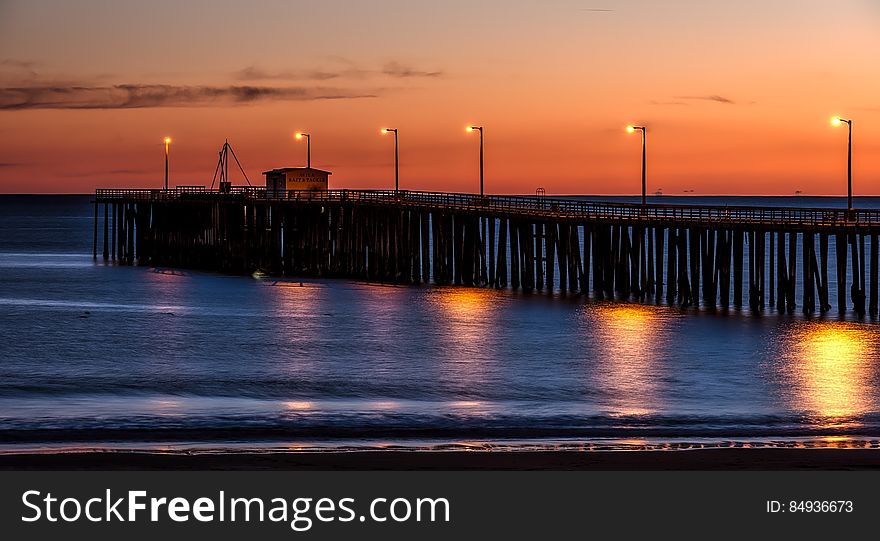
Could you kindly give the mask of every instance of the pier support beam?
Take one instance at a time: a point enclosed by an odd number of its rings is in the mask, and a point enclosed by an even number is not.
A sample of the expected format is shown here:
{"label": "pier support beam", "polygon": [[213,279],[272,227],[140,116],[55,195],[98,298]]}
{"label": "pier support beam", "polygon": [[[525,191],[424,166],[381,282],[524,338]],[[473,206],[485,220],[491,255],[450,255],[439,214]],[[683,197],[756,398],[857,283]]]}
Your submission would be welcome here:
{"label": "pier support beam", "polygon": [[837,299],[838,303],[838,315],[841,317],[845,316],[847,303],[846,285],[847,275],[847,247],[845,234],[839,233],[836,236],[835,250],[836,254]]}
{"label": "pier support beam", "polygon": [[878,263],[880,263],[880,237],[877,233],[871,234],[871,246],[870,251],[871,255],[870,274],[870,299],[869,312],[872,317],[878,317],[878,287],[880,287],[880,272],[878,272]]}
{"label": "pier support beam", "polygon": [[743,238],[744,232],[741,230],[734,230],[733,235],[734,239],[733,246],[734,276],[734,298],[733,302],[736,309],[742,309],[743,266],[743,257],[744,243]]}
{"label": "pier support beam", "polygon": [[655,244],[655,267],[656,271],[655,280],[655,300],[658,304],[663,295],[664,279],[664,269],[663,265],[664,247],[664,228],[659,227],[654,228]]}
{"label": "pier support beam", "polygon": [[590,283],[591,255],[591,243],[592,233],[588,228],[587,224],[584,224],[583,229],[583,255],[581,281],[580,280],[581,291],[585,297],[589,295]]}

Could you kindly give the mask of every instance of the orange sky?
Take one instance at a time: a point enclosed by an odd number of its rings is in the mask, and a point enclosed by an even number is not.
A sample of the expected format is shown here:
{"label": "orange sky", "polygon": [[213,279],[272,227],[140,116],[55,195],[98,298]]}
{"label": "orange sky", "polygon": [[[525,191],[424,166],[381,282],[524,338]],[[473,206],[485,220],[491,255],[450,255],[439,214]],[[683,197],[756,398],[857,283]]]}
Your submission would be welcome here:
{"label": "orange sky", "polygon": [[210,184],[222,140],[228,136],[253,183],[262,183],[261,170],[305,163],[305,144],[291,138],[298,129],[312,132],[313,165],[332,170],[331,188],[393,188],[393,141],[378,130],[385,125],[400,129],[402,189],[472,191],[478,188],[477,135],[463,132],[468,122],[485,125],[487,193],[532,193],[540,185],[550,194],[635,194],[640,190],[638,137],[624,132],[627,123],[647,124],[649,192],[712,194],[840,194],[845,192],[846,129],[830,127],[829,118],[837,113],[854,119],[854,187],[856,194],[880,195],[880,3],[871,0],[732,2],[689,1],[537,0],[420,2],[416,1],[240,1],[148,2],[0,1],[0,193],[86,193],[97,187],[160,187],[163,181],[163,136],[172,136],[172,184]]}

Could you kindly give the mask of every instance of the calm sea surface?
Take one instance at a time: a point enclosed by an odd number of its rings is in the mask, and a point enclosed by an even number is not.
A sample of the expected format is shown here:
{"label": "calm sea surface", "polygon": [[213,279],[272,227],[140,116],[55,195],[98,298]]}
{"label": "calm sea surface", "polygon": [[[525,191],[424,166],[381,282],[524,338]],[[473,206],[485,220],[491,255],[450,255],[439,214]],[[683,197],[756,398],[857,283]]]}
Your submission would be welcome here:
{"label": "calm sea surface", "polygon": [[[240,448],[489,447],[658,448],[709,445],[877,445],[880,440],[880,334],[877,321],[838,318],[835,310],[824,318],[733,311],[714,313],[650,305],[601,303],[577,298],[460,288],[402,287],[337,280],[266,280],[169,269],[118,267],[91,260],[92,211],[88,196],[0,196],[0,450],[55,447],[164,448]],[[801,198],[687,198],[694,203],[840,206],[840,200]],[[877,200],[863,199],[858,206],[880,208]]]}

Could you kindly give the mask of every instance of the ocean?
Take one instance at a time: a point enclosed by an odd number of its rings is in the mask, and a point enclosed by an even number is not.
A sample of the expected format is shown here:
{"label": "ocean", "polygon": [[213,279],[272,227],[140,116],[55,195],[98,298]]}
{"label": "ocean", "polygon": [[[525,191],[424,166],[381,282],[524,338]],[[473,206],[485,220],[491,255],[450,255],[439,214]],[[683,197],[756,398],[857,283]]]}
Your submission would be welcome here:
{"label": "ocean", "polygon": [[[580,297],[456,287],[400,286],[343,280],[258,279],[177,269],[118,266],[91,259],[93,210],[89,196],[0,196],[0,452],[56,449],[257,450],[460,449],[676,449],[719,446],[880,446],[880,337],[875,320],[836,316],[836,307],[824,317],[730,310],[681,309],[664,305],[602,302]],[[664,202],[840,207],[844,200],[821,198],[663,198]],[[880,209],[880,200],[863,198],[856,205]]]}

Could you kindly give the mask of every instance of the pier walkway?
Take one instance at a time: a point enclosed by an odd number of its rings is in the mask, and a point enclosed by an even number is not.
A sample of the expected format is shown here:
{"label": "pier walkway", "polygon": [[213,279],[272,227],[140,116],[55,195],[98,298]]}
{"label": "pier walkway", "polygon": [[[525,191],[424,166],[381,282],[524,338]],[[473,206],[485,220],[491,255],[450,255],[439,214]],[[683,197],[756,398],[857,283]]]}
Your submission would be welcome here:
{"label": "pier walkway", "polygon": [[[613,203],[538,196],[481,196],[473,194],[411,191],[337,190],[310,192],[274,192],[261,188],[234,188],[224,193],[197,188],[165,190],[99,189],[95,195],[94,257],[98,257],[100,236],[104,259],[127,264],[178,266],[240,273],[258,270],[277,275],[343,277],[388,282],[450,284],[587,294],[600,298],[665,302],[682,306],[743,307],[744,294],[753,311],[771,307],[791,313],[797,305],[806,313],[830,311],[834,297],[840,315],[851,308],[856,314],[877,316],[880,211],[810,208]],[[833,268],[834,288],[829,279],[829,266]]]}

